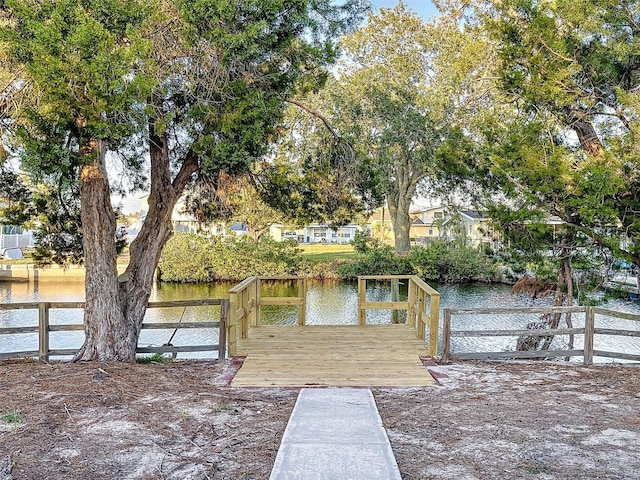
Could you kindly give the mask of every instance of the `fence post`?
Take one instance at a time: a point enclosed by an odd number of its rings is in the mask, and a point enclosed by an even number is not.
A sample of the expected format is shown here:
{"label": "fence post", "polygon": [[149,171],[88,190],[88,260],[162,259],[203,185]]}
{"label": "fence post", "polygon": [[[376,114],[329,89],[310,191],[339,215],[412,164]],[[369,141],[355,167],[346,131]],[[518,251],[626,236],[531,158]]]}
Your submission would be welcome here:
{"label": "fence post", "polygon": [[244,339],[248,337],[248,333],[250,320],[252,313],[249,308],[250,301],[251,301],[249,288],[246,288],[241,291],[240,295],[240,299],[242,312],[242,316],[240,320],[241,338]]}
{"label": "fence post", "polygon": [[[238,308],[238,293],[233,293],[229,295],[229,299],[228,303],[229,311],[227,321],[228,335],[227,333],[228,351],[229,356],[234,356],[237,352],[238,324],[237,312]],[[221,319],[222,317],[222,305],[221,307]]]}
{"label": "fence post", "polygon": [[49,314],[50,304],[47,302],[41,302],[38,304],[39,320],[39,361],[43,361],[48,362],[49,358],[48,354],[49,350]]}
{"label": "fence post", "polygon": [[450,349],[450,335],[451,313],[450,309],[444,309],[443,330],[443,347],[441,360],[444,364],[449,361]]}
{"label": "fence post", "polygon": [[358,280],[358,325],[362,327],[366,326],[366,312],[364,309],[363,305],[366,301],[366,280],[359,277]]}
{"label": "fence post", "polygon": [[259,277],[254,281],[255,295],[255,299],[253,313],[252,317],[251,326],[258,327],[261,323],[261,281]]}
{"label": "fence post", "polygon": [[407,323],[410,326],[416,326],[416,308],[417,296],[416,292],[417,286],[413,278],[410,277],[408,287],[408,300]]}
{"label": "fence post", "polygon": [[229,321],[229,307],[230,301],[227,299],[222,299],[220,305],[220,321],[219,332],[218,355],[218,360],[225,360],[227,337],[227,328]]}
{"label": "fence post", "polygon": [[594,307],[586,307],[585,314],[584,348],[583,358],[585,366],[589,366],[593,364],[594,339],[595,317],[595,311]]}
{"label": "fence post", "polygon": [[438,345],[439,323],[440,295],[438,294],[430,294],[430,324],[429,329],[430,333],[429,340],[429,355],[433,356],[433,357],[437,356]]}
{"label": "fence post", "polygon": [[[399,287],[400,283],[398,278],[392,278],[390,282],[391,286],[391,302],[398,302],[400,297]],[[399,310],[393,309],[391,313],[391,324],[399,324]]]}
{"label": "fence post", "polygon": [[302,303],[298,309],[298,325],[304,326],[306,322],[306,299],[307,285],[307,281],[306,277],[302,278],[299,278],[297,282],[298,286],[298,296],[302,299]]}

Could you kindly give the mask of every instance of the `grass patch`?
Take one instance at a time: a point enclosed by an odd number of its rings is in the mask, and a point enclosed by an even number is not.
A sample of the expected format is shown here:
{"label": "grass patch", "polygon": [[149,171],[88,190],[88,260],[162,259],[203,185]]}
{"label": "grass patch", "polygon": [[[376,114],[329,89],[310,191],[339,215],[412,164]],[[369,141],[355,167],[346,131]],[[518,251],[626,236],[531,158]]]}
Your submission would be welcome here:
{"label": "grass patch", "polygon": [[355,258],[357,255],[352,245],[348,244],[323,244],[319,244],[301,245],[299,246],[302,251],[302,256],[307,260],[313,262],[327,262],[339,259],[346,259]]}
{"label": "grass patch", "polygon": [[16,409],[16,410],[5,412],[1,415],[0,419],[5,423],[10,424],[22,424],[27,422],[24,416],[21,411]]}
{"label": "grass patch", "polygon": [[167,357],[160,353],[155,353],[154,355],[148,356],[136,357],[136,363],[140,364],[161,363],[166,363],[172,361],[172,357]]}

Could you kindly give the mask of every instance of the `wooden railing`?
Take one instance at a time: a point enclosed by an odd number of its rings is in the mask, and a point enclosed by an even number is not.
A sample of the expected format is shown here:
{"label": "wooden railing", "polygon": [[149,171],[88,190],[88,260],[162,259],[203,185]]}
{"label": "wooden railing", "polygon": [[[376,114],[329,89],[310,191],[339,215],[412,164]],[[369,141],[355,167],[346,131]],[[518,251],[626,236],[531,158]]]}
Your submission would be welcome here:
{"label": "wooden railing", "polygon": [[[440,296],[438,292],[417,276],[413,275],[378,275],[374,276],[358,276],[358,318],[360,326],[366,326],[366,311],[374,309],[391,310],[407,310],[407,324],[415,327],[419,338],[425,339],[427,329],[429,333],[428,344],[429,355],[436,356],[438,351],[438,341]],[[408,296],[407,301],[368,301],[366,295],[367,281],[389,281],[393,282],[408,281]]]}
{"label": "wooden railing", "polygon": [[[6,334],[38,333],[38,350],[27,351],[5,352],[0,353],[0,359],[35,357],[42,361],[48,361],[49,356],[66,356],[75,354],[78,349],[49,349],[49,332],[74,331],[84,331],[84,324],[50,324],[50,309],[83,309],[85,306],[84,302],[34,302],[32,303],[16,303],[0,304],[0,310],[15,310],[38,309],[38,326],[6,327],[0,328],[0,338]],[[149,302],[148,308],[186,307],[197,306],[220,306],[220,321],[186,322],[143,323],[142,329],[173,329],[212,328],[219,329],[219,344],[175,346],[168,345],[149,347],[140,347],[136,348],[136,353],[171,353],[217,351],[219,361],[225,358],[227,323],[229,307],[229,301],[225,299],[205,299],[197,300]]]}
{"label": "wooden railing", "polygon": [[[306,313],[306,303],[307,281],[306,277],[288,276],[258,277],[252,275],[228,291],[230,304],[229,309],[228,334],[228,351],[230,356],[237,355],[237,340],[247,338],[250,327],[258,327],[261,323],[261,306],[298,306],[298,325],[305,325]],[[275,297],[266,297],[261,295],[261,287],[264,282],[275,282],[278,281],[297,282],[297,296]]]}
{"label": "wooden railing", "polygon": [[[597,335],[611,335],[640,338],[640,330],[632,330],[596,327],[596,315],[600,315],[622,319],[640,322],[640,316],[593,307],[541,307],[536,308],[454,309],[444,309],[442,362],[448,362],[451,358],[468,359],[526,359],[582,356],[584,365],[592,365],[594,356],[640,361],[640,354],[634,354],[627,352],[615,352],[596,349]],[[575,328],[537,329],[516,329],[452,330],[452,318],[456,315],[481,315],[564,314],[570,314],[577,313],[584,314],[584,327]],[[543,338],[547,338],[556,335],[584,335],[583,349],[566,349],[525,351],[461,352],[451,352],[451,339],[457,337],[518,337],[522,336]]]}

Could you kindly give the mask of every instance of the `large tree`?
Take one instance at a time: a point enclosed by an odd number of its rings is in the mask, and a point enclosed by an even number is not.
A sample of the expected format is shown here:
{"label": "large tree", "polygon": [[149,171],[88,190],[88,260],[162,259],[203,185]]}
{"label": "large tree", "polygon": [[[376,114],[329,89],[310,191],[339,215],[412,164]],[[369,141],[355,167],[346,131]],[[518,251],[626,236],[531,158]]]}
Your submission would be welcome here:
{"label": "large tree", "polygon": [[[352,0],[340,5],[328,0],[242,0],[234,2],[219,0],[80,0],[8,1],[3,3],[2,47],[8,51],[12,71],[21,73],[17,82],[30,82],[35,93],[17,112],[10,127],[25,170],[40,179],[79,190],[86,277],[85,342],[75,359],[86,360],[133,360],[161,249],[171,234],[170,212],[187,185],[204,177],[215,178],[221,171],[231,175],[245,171],[253,160],[266,152],[287,98],[297,91],[302,80],[321,78],[318,74],[337,54],[331,39],[360,11],[364,2]],[[130,264],[120,277],[116,271],[115,214],[111,204],[110,163],[122,159],[134,185],[146,179],[150,190],[148,215],[136,240],[130,245]]]}
{"label": "large tree", "polygon": [[428,25],[400,1],[394,9],[382,8],[378,15],[370,14],[366,25],[340,40],[345,54],[334,77],[311,103],[324,113],[339,134],[352,142],[359,169],[367,179],[365,183],[373,198],[382,197],[386,202],[393,226],[396,252],[402,254],[410,250],[410,222],[409,211],[412,200],[418,192],[433,196],[449,194],[464,172],[456,171],[461,165],[467,142],[463,131],[473,105],[479,101],[482,84],[483,43],[467,29],[460,29],[455,15],[447,15]]}
{"label": "large tree", "polygon": [[514,121],[495,129],[503,132],[489,141],[502,146],[497,172],[508,173],[513,188],[528,192],[528,203],[562,219],[565,224],[563,252],[561,256],[559,283],[570,282],[571,248],[589,239],[594,243],[619,251],[625,244],[621,242],[621,234],[630,239],[625,252],[639,265],[638,169],[639,165],[638,135],[640,126],[637,115],[640,104],[640,46],[640,9],[637,1],[602,2],[589,0],[581,1],[538,2],[527,0],[488,2],[483,21],[498,45],[498,71],[501,89],[516,114]]}

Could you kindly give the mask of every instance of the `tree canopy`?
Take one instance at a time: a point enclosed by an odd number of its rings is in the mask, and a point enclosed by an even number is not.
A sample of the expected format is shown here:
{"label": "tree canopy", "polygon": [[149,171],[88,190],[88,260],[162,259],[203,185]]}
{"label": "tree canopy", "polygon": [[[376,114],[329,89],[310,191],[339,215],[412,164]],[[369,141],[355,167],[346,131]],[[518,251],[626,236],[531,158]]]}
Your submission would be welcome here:
{"label": "tree canopy", "polygon": [[[325,67],[336,59],[334,36],[350,27],[367,5],[362,1],[252,0],[233,2],[218,0],[110,0],[12,1],[3,2],[0,40],[8,58],[4,66],[14,79],[4,91],[11,95],[14,108],[3,125],[26,173],[64,192],[76,190],[79,199],[86,276],[85,343],[77,359],[132,360],[160,251],[171,234],[170,215],[177,200],[189,183],[214,178],[221,172],[234,176],[246,171],[253,160],[265,154],[289,97],[322,80]],[[146,183],[150,190],[148,215],[137,238],[130,247],[130,263],[125,274],[118,278],[116,267],[115,214],[111,204],[108,164],[124,160],[124,173],[134,187]]]}

